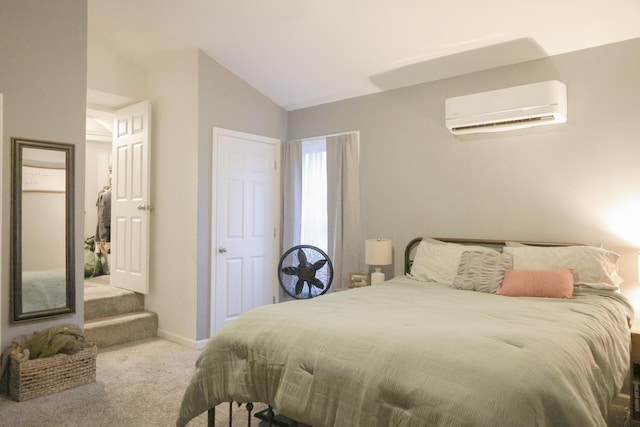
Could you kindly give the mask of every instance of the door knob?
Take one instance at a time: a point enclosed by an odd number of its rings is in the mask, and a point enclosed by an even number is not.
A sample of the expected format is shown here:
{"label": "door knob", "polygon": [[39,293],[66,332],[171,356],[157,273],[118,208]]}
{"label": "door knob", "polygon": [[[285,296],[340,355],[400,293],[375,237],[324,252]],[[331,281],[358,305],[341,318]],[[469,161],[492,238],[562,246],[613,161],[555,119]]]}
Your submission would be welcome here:
{"label": "door knob", "polygon": [[139,210],[145,211],[147,209],[146,205],[138,205],[137,208]]}
{"label": "door knob", "polygon": [[218,252],[222,254],[222,253],[226,253],[227,251],[228,250],[224,247],[219,247],[218,250]]}

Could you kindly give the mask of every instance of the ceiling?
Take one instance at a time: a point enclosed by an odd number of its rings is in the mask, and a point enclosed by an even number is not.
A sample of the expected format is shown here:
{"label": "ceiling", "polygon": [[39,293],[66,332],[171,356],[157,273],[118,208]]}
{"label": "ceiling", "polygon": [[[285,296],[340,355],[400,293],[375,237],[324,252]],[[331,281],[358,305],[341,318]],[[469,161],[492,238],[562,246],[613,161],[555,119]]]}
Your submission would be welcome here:
{"label": "ceiling", "polygon": [[97,43],[114,51],[143,67],[149,66],[157,55],[169,49],[198,48],[286,110],[292,110],[395,88],[564,53],[640,37],[640,2],[636,0],[544,0],[530,1],[496,0],[474,1],[468,0],[251,0],[89,0],[89,37]]}

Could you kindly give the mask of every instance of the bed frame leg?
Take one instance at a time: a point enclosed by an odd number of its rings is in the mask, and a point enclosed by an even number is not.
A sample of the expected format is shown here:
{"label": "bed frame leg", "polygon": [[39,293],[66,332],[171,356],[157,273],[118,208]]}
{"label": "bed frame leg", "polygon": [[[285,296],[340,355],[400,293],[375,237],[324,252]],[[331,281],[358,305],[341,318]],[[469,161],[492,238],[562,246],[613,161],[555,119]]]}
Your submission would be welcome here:
{"label": "bed frame leg", "polygon": [[210,427],[215,427],[215,407],[211,407],[207,412],[208,416],[207,417],[207,426]]}
{"label": "bed frame leg", "polygon": [[251,420],[252,416],[253,404],[250,402],[245,405],[246,406],[247,414],[247,427],[251,427]]}

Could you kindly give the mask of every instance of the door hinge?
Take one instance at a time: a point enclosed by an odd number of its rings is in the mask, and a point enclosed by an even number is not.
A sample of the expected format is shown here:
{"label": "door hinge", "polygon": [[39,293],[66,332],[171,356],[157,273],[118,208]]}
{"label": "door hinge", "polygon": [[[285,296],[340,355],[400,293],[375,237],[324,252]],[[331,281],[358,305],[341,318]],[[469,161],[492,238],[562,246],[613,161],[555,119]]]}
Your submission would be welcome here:
{"label": "door hinge", "polygon": [[277,160],[274,160],[274,170],[277,171]]}
{"label": "door hinge", "polygon": [[274,295],[272,298],[272,303],[275,304],[276,302],[276,298]]}

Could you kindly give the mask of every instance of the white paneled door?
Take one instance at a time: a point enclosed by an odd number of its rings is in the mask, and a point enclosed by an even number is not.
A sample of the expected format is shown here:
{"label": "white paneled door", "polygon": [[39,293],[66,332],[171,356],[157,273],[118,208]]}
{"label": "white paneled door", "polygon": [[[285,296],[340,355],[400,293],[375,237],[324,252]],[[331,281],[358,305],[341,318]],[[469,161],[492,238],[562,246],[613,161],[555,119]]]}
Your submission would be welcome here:
{"label": "white paneled door", "polygon": [[149,219],[152,208],[150,200],[149,162],[150,156],[150,103],[146,101],[118,110],[114,115],[114,128],[112,193],[111,240],[112,253],[110,266],[111,282],[114,286],[145,294],[149,293],[148,277]]}
{"label": "white paneled door", "polygon": [[279,174],[277,165],[280,149],[280,140],[222,129],[214,128],[213,139],[213,199],[212,278],[212,294],[212,331],[217,331],[251,309],[274,301],[276,286],[276,253],[279,230]]}

